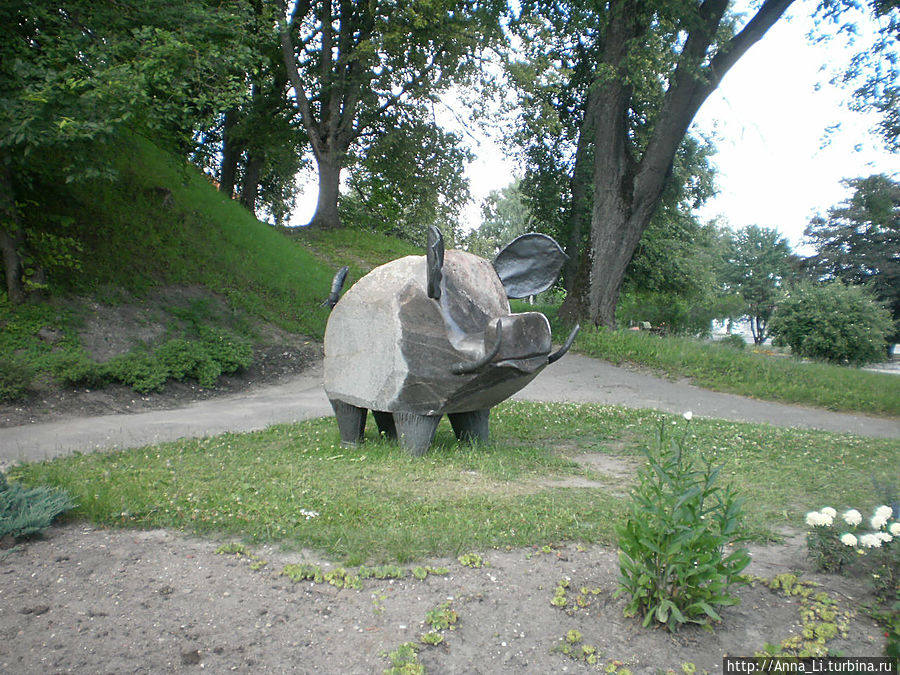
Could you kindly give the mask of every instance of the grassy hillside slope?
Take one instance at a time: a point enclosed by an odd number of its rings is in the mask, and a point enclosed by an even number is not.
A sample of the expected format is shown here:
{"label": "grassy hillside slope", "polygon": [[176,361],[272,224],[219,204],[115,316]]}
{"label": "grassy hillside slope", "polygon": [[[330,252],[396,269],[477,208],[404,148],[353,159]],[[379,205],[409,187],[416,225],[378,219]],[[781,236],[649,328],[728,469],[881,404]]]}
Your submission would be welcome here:
{"label": "grassy hillside slope", "polygon": [[[247,364],[248,348],[274,329],[321,340],[329,311],[320,305],[328,295],[334,273],[343,263],[351,265],[350,283],[379,263],[419,250],[402,241],[362,232],[304,233],[281,230],[260,222],[238,203],[218,192],[202,173],[141,138],[123,140],[116,159],[117,180],[58,186],[42,196],[43,208],[58,225],[58,234],[79,241],[78,266],[50,268],[45,293],[17,309],[0,299],[0,357],[6,377],[0,376],[0,401],[16,388],[14,380],[49,375],[66,385],[99,386],[108,380],[136,384],[139,391],[157,389],[163,376],[212,382],[217,369],[208,367],[210,358],[219,359],[222,373]],[[97,338],[119,346],[119,350],[93,349],[86,335],[100,321],[121,334]],[[131,361],[100,370],[96,365],[129,351]],[[164,345],[167,362],[161,365],[149,356]]]}

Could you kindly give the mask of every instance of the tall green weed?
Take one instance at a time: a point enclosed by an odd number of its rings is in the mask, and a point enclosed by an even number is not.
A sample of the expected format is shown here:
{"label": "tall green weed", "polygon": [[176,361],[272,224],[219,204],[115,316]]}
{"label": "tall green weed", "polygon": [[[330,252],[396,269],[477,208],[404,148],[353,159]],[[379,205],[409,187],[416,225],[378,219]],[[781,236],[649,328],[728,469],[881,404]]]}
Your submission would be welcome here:
{"label": "tall green weed", "polygon": [[627,594],[626,616],[640,615],[645,626],[658,622],[674,632],[681,624],[719,622],[721,618],[717,611],[718,607],[736,604],[740,601],[729,593],[730,587],[740,580],[740,573],[751,562],[746,548],[733,546],[747,539],[743,526],[742,503],[727,486],[723,487],[719,480],[720,469],[698,458],[685,447],[686,429],[679,437],[671,438],[666,422],[660,422],[656,448],[645,452],[648,464],[638,472],[639,485],[632,493],[624,523],[617,527],[620,551],[620,583],[616,595]]}

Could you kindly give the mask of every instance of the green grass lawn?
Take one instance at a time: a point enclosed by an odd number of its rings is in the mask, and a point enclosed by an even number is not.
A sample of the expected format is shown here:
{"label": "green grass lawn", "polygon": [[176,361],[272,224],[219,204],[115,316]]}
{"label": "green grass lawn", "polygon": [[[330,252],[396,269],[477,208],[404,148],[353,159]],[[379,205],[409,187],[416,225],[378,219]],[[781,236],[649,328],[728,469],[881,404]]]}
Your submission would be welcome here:
{"label": "green grass lawn", "polygon": [[[447,421],[442,422],[433,449],[423,458],[408,457],[397,445],[372,438],[354,450],[341,448],[332,418],[270,428],[263,432],[184,441],[112,453],[95,453],[18,466],[10,471],[11,479],[67,489],[79,505],[73,515],[104,526],[169,527],[197,533],[240,538],[248,542],[277,542],[288,548],[312,547],[348,564],[407,561],[491,547],[539,545],[562,541],[614,543],[614,528],[625,512],[627,489],[618,478],[575,462],[576,457],[596,452],[633,469],[644,459],[640,448],[652,446],[659,424],[672,425],[677,433],[687,433],[688,446],[722,467],[722,475],[744,495],[748,526],[757,539],[768,539],[783,525],[802,529],[804,513],[828,505],[869,510],[885,498],[873,489],[873,481],[896,484],[897,441],[697,419],[688,424],[681,416],[587,404],[546,404],[506,402],[492,413],[492,443],[474,447],[456,444]],[[558,482],[576,478],[595,482],[592,487],[560,487]]]}

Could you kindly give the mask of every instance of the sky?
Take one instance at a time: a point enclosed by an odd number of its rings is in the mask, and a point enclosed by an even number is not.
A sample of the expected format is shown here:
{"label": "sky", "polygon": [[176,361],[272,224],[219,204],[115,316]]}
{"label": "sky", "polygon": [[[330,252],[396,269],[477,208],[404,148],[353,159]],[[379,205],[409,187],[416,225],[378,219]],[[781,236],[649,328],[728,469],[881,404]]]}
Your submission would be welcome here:
{"label": "sky", "polygon": [[[879,173],[896,174],[900,169],[900,156],[890,154],[871,131],[877,120],[849,110],[845,104],[851,92],[828,83],[828,72],[821,68],[839,67],[849,59],[849,51],[839,43],[811,45],[806,36],[811,26],[809,15],[811,3],[803,2],[777,24],[734,66],[694,119],[698,130],[715,133],[717,181],[721,193],[698,213],[704,221],[718,217],[721,224],[737,228],[753,224],[777,229],[797,249],[802,243],[804,230],[811,218],[842,202],[851,194],[840,180]],[[830,135],[826,130],[839,123],[841,127]]]}
{"label": "sky", "polygon": [[[711,136],[718,150],[713,159],[720,193],[696,214],[704,221],[716,219],[720,225],[738,228],[753,224],[777,229],[797,252],[803,253],[803,231],[813,216],[825,213],[850,195],[840,180],[880,173],[894,175],[900,172],[900,157],[887,152],[870,132],[876,121],[846,108],[849,91],[828,84],[828,72],[821,67],[840,67],[851,54],[841,43],[811,44],[807,37],[811,24],[809,17],[815,2],[797,0],[785,19],[778,22],[729,72],[695,117],[695,129]],[[490,138],[480,135],[470,148],[478,157],[467,169],[473,201],[462,216],[465,230],[480,225],[480,204],[490,191],[506,187],[517,175],[517,167]],[[316,192],[314,182],[306,184],[293,220],[298,223],[309,222],[314,209]],[[826,131],[833,126],[840,125],[832,134]]]}

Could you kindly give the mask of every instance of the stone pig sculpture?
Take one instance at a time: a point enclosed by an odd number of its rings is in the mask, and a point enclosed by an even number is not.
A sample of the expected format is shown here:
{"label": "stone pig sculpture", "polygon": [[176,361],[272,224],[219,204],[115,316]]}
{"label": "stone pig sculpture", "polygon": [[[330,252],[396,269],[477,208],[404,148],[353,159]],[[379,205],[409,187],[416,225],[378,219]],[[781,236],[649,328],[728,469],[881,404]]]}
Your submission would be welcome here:
{"label": "stone pig sculpture", "polygon": [[428,233],[427,256],[408,256],[373,269],[338,299],[346,268],[337,274],[328,303],[333,306],[325,332],[324,386],[336,416],[343,445],[353,445],[362,439],[368,410],[372,410],[380,432],[398,439],[411,454],[422,455],[430,445],[442,415],[447,414],[458,440],[489,439],[489,410],[528,384],[546,366],[561,357],[573,343],[579,327],[574,329],[562,348],[551,354],[551,329],[545,316],[537,311],[511,315],[508,299],[525,297],[548,289],[555,281],[566,257],[554,239],[542,234],[524,234],[506,247],[492,264],[483,258],[458,250],[444,251],[442,234],[433,226]]}

